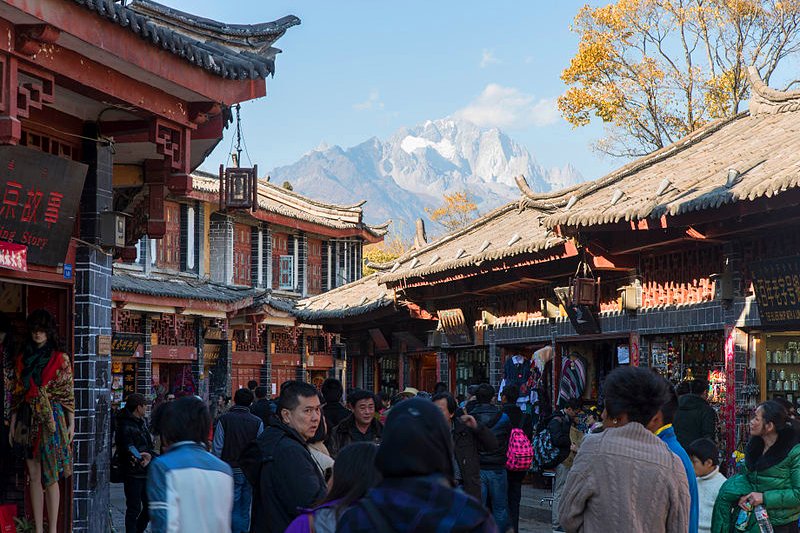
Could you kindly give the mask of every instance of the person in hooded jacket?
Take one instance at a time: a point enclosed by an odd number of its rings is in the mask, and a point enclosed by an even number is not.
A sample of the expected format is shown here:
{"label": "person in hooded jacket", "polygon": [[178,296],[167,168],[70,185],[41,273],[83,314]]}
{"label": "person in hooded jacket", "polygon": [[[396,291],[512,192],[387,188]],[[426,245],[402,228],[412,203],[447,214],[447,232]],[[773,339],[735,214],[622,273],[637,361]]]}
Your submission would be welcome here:
{"label": "person in hooded jacket", "polygon": [[[127,396],[125,405],[116,416],[116,447],[119,458],[123,476],[124,490],[126,500],[125,527],[126,533],[141,533],[145,531],[149,522],[148,503],[146,488],[149,463],[155,455],[153,440],[145,420],[146,405],[144,396],[138,393],[134,393]],[[131,446],[141,454],[141,459],[135,459],[130,450]]]}
{"label": "person in hooded jacket", "polygon": [[327,489],[323,476],[308,448],[307,441],[315,436],[322,416],[318,391],[313,385],[298,381],[290,381],[282,385],[278,407],[278,421],[270,426],[252,443],[248,446],[239,458],[239,465],[254,488],[251,524],[251,531],[262,533],[283,533],[291,522],[300,514],[301,510],[311,507],[326,495]]}
{"label": "person in hooded jacket", "polygon": [[360,533],[389,532],[402,533],[443,531],[460,532],[493,533],[499,531],[492,517],[476,499],[453,487],[453,447],[449,428],[439,409],[433,402],[415,398],[404,401],[394,407],[388,416],[382,442],[377,454],[375,463],[384,480],[341,515],[337,529],[338,533]]}
{"label": "person in hooded jacket", "polygon": [[697,439],[704,438],[715,439],[717,419],[716,413],[707,401],[708,387],[707,381],[697,379],[689,383],[689,393],[680,396],[678,402],[678,410],[674,417],[673,426],[677,440],[684,449]]}
{"label": "person in hooded jacket", "polygon": [[432,399],[433,403],[438,406],[451,426],[454,448],[455,481],[470,495],[479,500],[481,499],[480,462],[479,450],[495,450],[499,444],[490,429],[477,423],[474,417],[467,415],[457,416],[458,408],[456,400],[449,393],[445,392],[434,395]]}
{"label": "person in hooded jacket", "polygon": [[[759,405],[749,423],[750,437],[745,452],[745,465],[738,473],[727,480],[720,489],[713,509],[711,533],[726,533],[732,530],[731,524],[736,518],[740,509],[751,509],[763,504],[769,515],[769,521],[775,533],[797,533],[800,516],[800,446],[793,428],[787,423],[788,414],[780,403],[770,400]],[[746,531],[752,533],[761,531],[752,513]]]}
{"label": "person in hooded jacket", "polygon": [[494,387],[488,384],[481,384],[474,395],[476,403],[467,409],[467,413],[475,418],[477,422],[489,428],[499,444],[494,450],[480,451],[480,470],[482,503],[492,510],[495,521],[502,532],[509,526],[508,497],[508,485],[506,468],[508,443],[512,426],[508,415],[491,403],[496,393]]}

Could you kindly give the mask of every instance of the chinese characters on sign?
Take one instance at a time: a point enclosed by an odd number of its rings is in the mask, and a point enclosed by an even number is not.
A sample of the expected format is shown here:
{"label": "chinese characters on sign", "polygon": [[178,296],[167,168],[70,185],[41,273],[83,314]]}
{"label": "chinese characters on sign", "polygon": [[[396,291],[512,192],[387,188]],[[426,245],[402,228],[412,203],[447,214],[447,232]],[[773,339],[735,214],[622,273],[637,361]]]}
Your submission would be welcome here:
{"label": "chinese characters on sign", "polygon": [[[27,247],[26,263],[55,266],[64,261],[75,223],[75,219],[87,170],[86,165],[38,151],[18,146],[0,146],[0,174],[2,178],[0,185],[0,241],[15,243]],[[0,256],[0,267],[13,268],[6,265]]]}
{"label": "chinese characters on sign", "polygon": [[753,283],[759,309],[759,313],[762,324],[779,324],[800,321],[800,256],[795,256],[760,261],[751,264]]}

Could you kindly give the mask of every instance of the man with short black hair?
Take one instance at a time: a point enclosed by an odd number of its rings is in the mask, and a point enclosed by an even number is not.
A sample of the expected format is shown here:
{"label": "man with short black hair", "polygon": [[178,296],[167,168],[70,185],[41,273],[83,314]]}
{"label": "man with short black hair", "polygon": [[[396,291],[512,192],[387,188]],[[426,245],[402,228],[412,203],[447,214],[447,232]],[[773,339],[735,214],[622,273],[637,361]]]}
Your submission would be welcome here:
{"label": "man with short black hair", "polygon": [[211,418],[208,408],[200,398],[193,396],[186,396],[163,406],[154,426],[161,436],[167,451],[151,463],[147,484],[152,533],[163,533],[177,531],[190,531],[194,533],[218,533],[230,531],[233,502],[233,479],[231,467],[205,450]]}
{"label": "man with short black hair", "polygon": [[508,499],[507,490],[506,456],[511,429],[509,416],[492,403],[496,390],[490,385],[485,383],[478,386],[475,392],[475,404],[467,403],[467,412],[475,418],[477,422],[489,428],[495,436],[498,445],[497,449],[480,451],[480,472],[482,499],[482,503],[490,508],[500,531],[506,531],[509,525]]}
{"label": "man with short black hair", "polygon": [[302,509],[309,508],[326,494],[326,483],[307,446],[307,441],[316,435],[322,417],[318,390],[307,382],[291,381],[282,385],[278,406],[278,420],[267,428],[257,439],[246,448],[239,460],[242,469],[254,488],[254,500],[251,530],[261,533],[282,533]]}
{"label": "man with short black hair", "polygon": [[[119,458],[123,479],[126,502],[125,523],[125,533],[140,533],[144,532],[149,521],[147,494],[146,490],[147,468],[150,462],[155,455],[153,441],[145,420],[146,404],[145,397],[138,393],[132,393],[126,397],[125,405],[116,416],[116,452]],[[131,448],[139,452],[140,459],[133,456]]]}
{"label": "man with short black hair", "polygon": [[351,415],[351,411],[346,408],[342,403],[343,389],[342,383],[338,380],[333,378],[328,378],[322,383],[321,390],[322,395],[325,401],[325,405],[323,407],[323,411],[327,427],[329,432],[345,419]]}
{"label": "man with short black hair", "polygon": [[245,533],[249,531],[250,511],[252,500],[252,488],[243,474],[238,461],[239,457],[246,446],[263,432],[264,425],[261,419],[251,413],[249,409],[253,399],[253,394],[249,389],[243,388],[236,391],[234,395],[234,406],[218,420],[213,437],[213,453],[232,467],[234,480],[234,495],[232,517],[232,533]]}
{"label": "man with short black hair", "polygon": [[247,389],[253,392],[258,385],[258,381],[256,380],[249,380],[247,384]]}
{"label": "man with short black hair", "polygon": [[259,386],[254,389],[255,401],[250,407],[250,412],[261,419],[265,427],[269,425],[270,418],[275,415],[277,408],[276,403],[268,399],[269,393],[269,388],[265,386]]}
{"label": "man with short black hair", "polygon": [[368,391],[357,389],[348,396],[348,403],[353,411],[351,415],[334,428],[331,439],[332,447],[329,451],[333,457],[343,448],[353,442],[367,442],[380,443],[383,426],[375,417],[375,399],[373,394]]}

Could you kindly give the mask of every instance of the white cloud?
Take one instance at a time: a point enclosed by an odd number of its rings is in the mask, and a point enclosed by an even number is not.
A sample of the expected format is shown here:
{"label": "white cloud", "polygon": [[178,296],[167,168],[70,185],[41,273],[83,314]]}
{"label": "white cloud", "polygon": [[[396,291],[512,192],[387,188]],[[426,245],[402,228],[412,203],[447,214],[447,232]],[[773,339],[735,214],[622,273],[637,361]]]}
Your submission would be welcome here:
{"label": "white cloud", "polygon": [[540,127],[549,125],[558,121],[560,116],[558,111],[556,98],[537,98],[512,87],[506,87],[493,83],[488,85],[477,98],[465,107],[454,114],[457,118],[465,119],[479,126],[513,129],[520,129],[532,126]]}
{"label": "white cloud", "polygon": [[381,99],[378,91],[371,91],[367,99],[367,100],[353,105],[354,109],[362,111],[373,110],[383,110],[385,106]]}
{"label": "white cloud", "polygon": [[500,60],[496,57],[492,51],[487,49],[483,49],[480,64],[480,68],[485,68],[492,64],[499,64]]}

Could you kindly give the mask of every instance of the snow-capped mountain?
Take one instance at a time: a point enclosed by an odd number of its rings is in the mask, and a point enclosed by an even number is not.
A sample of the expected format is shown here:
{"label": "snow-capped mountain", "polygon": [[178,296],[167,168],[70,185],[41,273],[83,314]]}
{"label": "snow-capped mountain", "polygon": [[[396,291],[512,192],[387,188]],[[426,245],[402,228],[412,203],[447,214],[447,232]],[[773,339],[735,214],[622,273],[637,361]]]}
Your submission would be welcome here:
{"label": "snow-capped mountain", "polygon": [[[407,236],[413,234],[415,218],[426,217],[424,208],[438,206],[444,194],[462,191],[468,191],[482,214],[520,196],[514,178],[522,173],[535,191],[546,191],[571,185],[584,180],[572,165],[547,170],[542,167],[527,150],[496,128],[485,129],[463,120],[447,118],[424,123],[412,128],[402,128],[386,141],[374,138],[348,149],[324,145],[306,154],[295,164],[274,169],[270,174],[272,181],[278,183],[289,181],[296,191],[304,195],[334,203],[351,204],[356,200],[367,200],[364,217],[368,223],[378,223],[390,218],[394,221],[393,230]],[[428,224],[431,233],[440,233],[441,229]]]}

